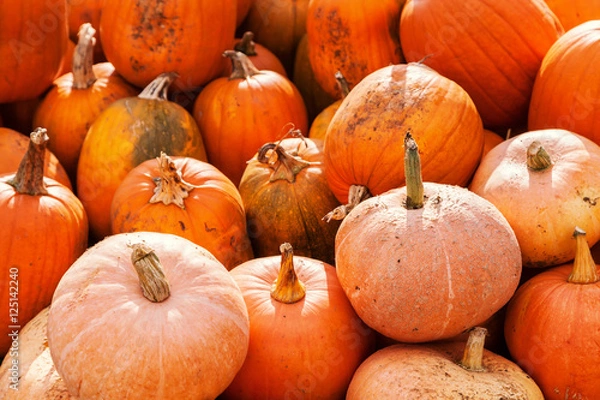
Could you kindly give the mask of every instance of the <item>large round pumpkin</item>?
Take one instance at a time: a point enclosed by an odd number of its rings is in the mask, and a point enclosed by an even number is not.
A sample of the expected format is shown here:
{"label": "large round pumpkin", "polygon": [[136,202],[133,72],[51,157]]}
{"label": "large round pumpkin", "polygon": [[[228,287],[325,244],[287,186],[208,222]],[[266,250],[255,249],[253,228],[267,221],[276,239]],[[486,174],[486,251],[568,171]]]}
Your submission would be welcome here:
{"label": "large round pumpkin", "polygon": [[466,0],[459,3],[445,0],[408,0],[403,10],[400,25],[400,40],[407,61],[422,61],[464,88],[472,98],[480,113],[485,126],[489,128],[501,127],[508,128],[526,124],[528,107],[535,77],[544,56],[550,47],[564,31],[558,20],[543,0]]}
{"label": "large round pumpkin", "polygon": [[404,136],[408,130],[419,144],[421,154],[423,178],[428,181],[447,184],[466,185],[477,167],[483,151],[484,138],[481,119],[469,95],[458,85],[423,64],[411,63],[384,67],[370,74],[351,90],[342,102],[331,121],[326,134],[324,153],[325,172],[331,189],[341,203],[347,203],[349,190],[352,185],[364,186],[373,196],[404,185],[403,142]]}
{"label": "large round pumpkin", "polygon": [[111,206],[111,225],[113,234],[140,231],[166,232],[184,237],[208,250],[228,269],[252,258],[253,254],[246,228],[246,216],[242,199],[236,187],[223,173],[209,163],[190,157],[170,157],[163,152],[157,159],[148,160],[133,168],[125,177],[115,192]]}
{"label": "large round pumpkin", "polygon": [[5,175],[0,178],[0,219],[2,226],[0,233],[0,272],[3,276],[0,288],[0,355],[4,355],[11,347],[18,351],[18,330],[50,303],[54,291],[63,274],[88,246],[88,221],[82,204],[70,189],[52,179],[43,176],[44,162],[44,154],[48,137],[45,130],[41,128],[32,132],[29,147],[16,173]]}
{"label": "large round pumpkin", "polygon": [[535,130],[553,128],[565,129],[583,135],[600,145],[600,121],[597,115],[600,110],[597,99],[600,95],[600,77],[590,72],[587,68],[595,57],[600,57],[600,20],[593,20],[582,24],[565,33],[546,53],[535,80],[529,108],[528,129]]}
{"label": "large round pumpkin", "polygon": [[0,77],[0,103],[6,103],[32,99],[38,96],[51,86],[52,82],[59,72],[67,46],[68,36],[66,5],[65,0],[48,1],[44,0],[23,0],[17,4],[6,1],[0,2]]}
{"label": "large round pumpkin", "polygon": [[223,395],[223,399],[241,400],[298,398],[332,400],[343,400],[352,375],[358,366],[374,349],[375,335],[356,315],[337,279],[334,267],[319,260],[294,255],[291,243],[283,243],[280,250],[281,255],[254,259],[238,266],[230,272],[242,291],[249,312],[250,324],[250,345],[245,363]]}
{"label": "large round pumpkin", "polygon": [[110,210],[113,195],[120,183],[130,170],[142,162],[159,156],[161,152],[174,156],[189,156],[203,161],[207,160],[202,137],[197,125],[191,115],[180,105],[167,99],[167,90],[175,75],[166,73],[160,75],[137,96],[122,98],[112,103],[101,112],[91,125],[81,147],[77,173],[77,193],[86,209],[90,222],[91,234],[98,240],[111,233]]}
{"label": "large round pumpkin", "polygon": [[248,350],[249,334],[248,312],[240,289],[223,265],[206,250],[179,236],[165,233],[141,232],[112,235],[92,247],[73,264],[56,289],[50,310],[47,330],[50,352],[57,370],[72,396],[86,399],[214,399],[228,386],[244,361]]}
{"label": "large round pumpkin", "polygon": [[183,0],[175,2],[167,2],[160,0],[153,0],[142,2],[114,0],[105,0],[101,11],[100,28],[103,49],[107,59],[125,79],[139,87],[145,87],[157,76],[165,71],[176,72],[180,75],[172,87],[182,91],[196,88],[205,84],[219,74],[221,66],[220,59],[222,52],[230,46],[235,35],[237,1],[216,2],[212,0]]}

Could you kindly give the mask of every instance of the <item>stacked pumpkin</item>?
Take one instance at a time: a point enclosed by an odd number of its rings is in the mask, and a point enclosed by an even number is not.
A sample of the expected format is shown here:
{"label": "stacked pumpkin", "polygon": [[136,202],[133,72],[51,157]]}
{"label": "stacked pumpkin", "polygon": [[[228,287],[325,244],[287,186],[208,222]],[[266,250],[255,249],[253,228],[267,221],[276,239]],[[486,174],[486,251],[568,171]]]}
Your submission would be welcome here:
{"label": "stacked pumpkin", "polygon": [[593,336],[599,327],[595,307],[598,273],[594,257],[600,247],[600,149],[593,78],[579,66],[597,52],[597,21],[581,23],[600,14],[600,4],[557,0],[463,1],[460,8],[444,0],[381,1],[377,2],[253,0],[161,2],[57,1],[50,5],[31,2],[19,15],[0,8],[0,52],[3,56],[1,151],[15,158],[2,157],[5,229],[0,241],[5,256],[4,274],[20,282],[18,325],[13,320],[10,286],[3,286],[5,327],[17,327],[22,362],[16,377],[9,368],[17,350],[7,330],[0,376],[16,379],[21,392],[7,391],[6,398],[328,398],[555,398],[600,396],[597,370],[579,367],[600,362]]}

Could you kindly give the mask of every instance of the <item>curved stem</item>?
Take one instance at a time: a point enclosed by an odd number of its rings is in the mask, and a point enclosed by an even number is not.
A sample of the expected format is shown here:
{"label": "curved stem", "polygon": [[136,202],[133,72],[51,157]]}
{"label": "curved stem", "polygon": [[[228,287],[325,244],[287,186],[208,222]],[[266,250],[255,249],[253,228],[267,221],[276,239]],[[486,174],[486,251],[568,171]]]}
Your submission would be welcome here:
{"label": "curved stem", "polygon": [[88,89],[97,79],[93,71],[93,64],[94,48],[96,41],[94,36],[96,31],[90,23],[85,23],[80,26],[78,33],[78,42],[74,49],[72,66],[73,80],[73,88],[78,89]]}
{"label": "curved stem", "polygon": [[424,201],[424,190],[421,172],[421,166],[419,153],[417,145],[409,130],[405,136],[404,142],[405,148],[405,156],[404,161],[406,180],[407,197],[406,202],[406,209],[418,209],[423,207]]}
{"label": "curved stem", "polygon": [[315,164],[302,159],[299,157],[295,157],[288,153],[278,143],[267,143],[260,148],[257,155],[257,161],[270,167],[273,171],[269,179],[270,183],[279,180],[286,180],[291,183],[295,182],[296,177],[300,171],[309,166]]}
{"label": "curved stem", "polygon": [[235,79],[246,79],[255,75],[260,72],[254,65],[248,57],[243,53],[239,51],[231,50],[226,50],[222,55],[231,59],[232,65],[232,72],[229,78],[230,80]]}
{"label": "curved stem", "polygon": [[529,146],[527,150],[527,164],[528,168],[535,171],[539,171],[544,170],[548,168],[552,165],[552,161],[549,155],[539,141],[535,140]]}
{"label": "curved stem", "polygon": [[140,98],[155,100],[166,100],[168,93],[168,88],[179,75],[175,72],[166,72],[161,74],[146,86],[138,96]]}
{"label": "curved stem", "polygon": [[573,234],[576,240],[576,252],[573,264],[573,269],[568,278],[568,282],[578,284],[596,283],[600,280],[597,269],[597,266],[592,256],[591,251],[586,239],[586,232],[578,227],[576,227],[574,234]]}
{"label": "curved stem", "polygon": [[254,36],[253,32],[247,30],[243,35],[241,39],[234,45],[234,50],[241,52],[248,56],[256,56],[257,54],[255,47]]}
{"label": "curved stem", "polygon": [[131,259],[138,276],[143,295],[147,299],[152,302],[161,302],[167,299],[170,295],[170,286],[166,278],[160,261],[154,250],[144,243],[139,243],[129,246],[133,249]]}
{"label": "curved stem", "polygon": [[351,185],[349,189],[348,199],[348,203],[344,205],[340,205],[330,212],[325,215],[322,219],[329,223],[332,220],[341,220],[345,218],[357,205],[371,196],[371,194],[366,186],[362,185]]}
{"label": "curved stem", "polygon": [[287,304],[291,304],[299,301],[305,297],[306,290],[304,285],[298,278],[294,269],[293,256],[293,247],[288,243],[283,243],[280,247],[280,251],[282,256],[281,260],[281,264],[278,277],[273,284],[271,290],[271,296],[276,300]]}
{"label": "curved stem", "polygon": [[14,187],[17,192],[22,194],[37,195],[44,195],[48,193],[43,179],[44,175],[44,171],[45,153],[49,137],[45,128],[37,127],[30,135],[30,140],[27,151],[21,161],[15,176],[6,183]]}
{"label": "curved stem", "polygon": [[159,170],[160,176],[153,179],[156,184],[154,194],[148,202],[155,203],[161,202],[166,205],[174,204],[185,210],[184,199],[188,197],[190,191],[197,187],[188,183],[183,179],[181,171],[177,168],[173,160],[162,151],[160,155],[157,159],[159,166]]}
{"label": "curved stem", "polygon": [[459,364],[460,365],[467,370],[476,372],[485,371],[485,369],[482,362],[483,358],[485,339],[488,331],[482,327],[475,327],[470,331],[464,351],[463,356]]}
{"label": "curved stem", "polygon": [[349,85],[347,81],[341,72],[341,71],[337,70],[335,74],[335,78],[341,93],[343,99],[347,96],[350,91]]}

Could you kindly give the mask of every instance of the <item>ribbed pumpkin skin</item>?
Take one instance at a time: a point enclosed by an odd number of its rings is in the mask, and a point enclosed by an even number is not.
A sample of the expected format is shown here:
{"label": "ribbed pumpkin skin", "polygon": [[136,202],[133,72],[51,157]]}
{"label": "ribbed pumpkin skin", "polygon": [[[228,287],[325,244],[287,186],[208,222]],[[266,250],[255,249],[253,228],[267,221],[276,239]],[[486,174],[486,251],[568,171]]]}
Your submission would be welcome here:
{"label": "ribbed pumpkin skin", "polygon": [[275,174],[272,168],[254,158],[250,161],[242,177],[239,187],[240,194],[244,202],[251,240],[256,258],[278,254],[280,244],[286,242],[293,243],[295,254],[321,260],[334,265],[334,253],[335,235],[340,221],[324,222],[323,217],[340,204],[329,188],[325,176],[322,163],[323,155],[323,142],[319,140],[288,138],[278,143],[290,155],[315,164],[304,168],[298,172],[293,183],[285,179],[270,180]]}
{"label": "ribbed pumpkin skin", "polygon": [[192,89],[205,84],[220,73],[221,53],[229,47],[234,38],[236,25],[236,1],[187,0],[174,2],[155,0],[141,2],[114,0],[105,0],[100,17],[100,31],[104,53],[107,59],[126,80],[140,87],[144,87],[161,73],[174,71],[180,75],[173,85],[174,89],[183,90]]}
{"label": "ribbed pumpkin skin", "polygon": [[51,86],[53,80],[58,74],[67,45],[68,35],[66,8],[65,0],[48,1],[44,0],[25,0],[17,2],[4,1],[0,3],[0,61],[0,103],[5,103],[33,99]]}
{"label": "ribbed pumpkin skin", "polygon": [[148,160],[137,166],[127,174],[115,192],[111,207],[112,234],[140,231],[148,231],[170,233],[183,237],[207,249],[229,270],[233,267],[253,257],[251,245],[246,232],[246,218],[241,197],[237,189],[229,179],[215,167],[203,161],[187,157],[171,157],[177,169],[181,171],[182,178],[189,184],[196,186],[184,200],[185,210],[175,204],[149,203],[156,187],[154,179],[160,177],[159,167],[156,160]]}
{"label": "ribbed pumpkin skin", "polygon": [[407,61],[422,61],[427,65],[461,85],[471,96],[481,115],[484,125],[489,128],[500,127],[507,128],[526,124],[528,107],[535,76],[547,51],[563,32],[562,25],[543,0],[511,0],[499,2],[492,0],[466,0],[458,4],[442,0],[408,0],[403,10],[400,25],[400,38]]}
{"label": "ribbed pumpkin skin", "polygon": [[560,21],[566,31],[580,24],[590,20],[600,19],[600,0],[544,0]]}
{"label": "ribbed pumpkin skin", "polygon": [[308,132],[308,123],[306,109],[301,94],[290,80],[273,71],[264,70],[245,79],[241,78],[230,79],[226,77],[216,78],[202,90],[194,102],[193,115],[203,135],[208,161],[219,169],[237,186],[245,169],[246,164],[263,144],[280,139],[291,126],[303,132]]}
{"label": "ribbed pumpkin skin", "polygon": [[[18,168],[21,161],[27,150],[29,140],[27,136],[15,130],[8,128],[0,127],[0,153],[2,157],[0,161],[0,175],[14,173]],[[51,178],[71,189],[72,187],[71,181],[66,171],[58,159],[52,152],[47,150],[45,156],[44,176]]]}
{"label": "ribbed pumpkin skin", "polygon": [[55,80],[54,85],[41,102],[34,115],[33,123],[35,127],[40,126],[48,129],[49,140],[48,147],[57,157],[68,172],[70,177],[75,182],[78,159],[83,141],[90,126],[104,108],[120,98],[135,96],[139,91],[125,81],[116,73],[112,64],[106,62],[93,65],[93,70],[97,79],[88,89],[74,89],[73,84],[73,73],[68,73]]}
{"label": "ribbed pumpkin skin", "polygon": [[90,222],[91,233],[98,240],[111,233],[110,209],[113,196],[118,186],[129,171],[142,162],[159,156],[161,151],[173,156],[189,156],[203,161],[207,160],[201,134],[193,118],[184,108],[173,102],[162,100],[145,99],[138,97],[127,97],[115,101],[100,114],[91,126],[82,145],[77,174],[77,193],[86,209]]}
{"label": "ribbed pumpkin skin", "polygon": [[[0,287],[0,319],[1,323],[0,354],[5,354],[11,345],[11,338],[7,335],[13,330],[9,327],[16,324],[9,318],[9,301],[13,301],[15,292],[18,296],[18,306],[17,325],[23,326],[39,312],[49,305],[54,291],[63,274],[88,246],[88,222],[83,206],[70,189],[49,178],[44,178],[48,194],[35,196],[18,193],[7,181],[15,175],[11,174],[0,177],[0,219],[2,226],[0,233],[0,270],[3,275]],[[18,283],[18,292],[10,282],[10,271],[18,268],[16,279]]]}
{"label": "ribbed pumpkin skin", "polygon": [[427,181],[459,185],[466,185],[477,167],[483,151],[484,140],[482,122],[472,100],[460,86],[426,66],[414,63],[384,67],[372,73],[355,86],[345,98],[332,119],[326,134],[324,153],[325,173],[331,189],[341,203],[346,203],[350,185],[365,185],[374,196],[404,184],[404,154],[403,139],[408,129],[419,145],[423,179]]}
{"label": "ribbed pumpkin skin", "polygon": [[367,2],[354,0],[311,0],[309,4],[307,16],[307,29],[309,58],[316,80],[327,93],[336,99],[341,96],[334,74],[339,70],[347,80],[351,88],[367,75],[380,68],[403,61],[398,34],[398,27],[400,15],[404,1],[396,0],[384,0]]}
{"label": "ribbed pumpkin skin", "polygon": [[336,270],[340,282],[357,313],[366,324],[386,336],[401,342],[424,342],[452,337],[488,319],[509,301],[518,285],[522,269],[521,256],[516,238],[507,221],[492,204],[462,187],[424,182],[424,194],[427,199],[422,209],[410,210],[405,209],[406,186],[362,201],[344,218],[336,236]]}
{"label": "ribbed pumpkin skin", "polygon": [[535,81],[529,111],[528,129],[533,130],[552,128],[557,128],[569,130],[587,137],[600,145],[600,120],[597,116],[600,109],[597,102],[600,95],[600,77],[586,68],[600,60],[600,21],[594,20],[582,24],[565,33],[549,50],[545,56]]}

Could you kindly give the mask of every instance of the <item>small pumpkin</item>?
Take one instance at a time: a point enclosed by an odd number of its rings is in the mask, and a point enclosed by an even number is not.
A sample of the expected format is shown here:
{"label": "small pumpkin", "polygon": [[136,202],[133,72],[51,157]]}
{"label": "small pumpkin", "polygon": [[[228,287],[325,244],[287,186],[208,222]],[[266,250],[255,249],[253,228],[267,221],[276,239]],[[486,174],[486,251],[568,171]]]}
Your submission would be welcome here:
{"label": "small pumpkin", "polygon": [[116,73],[113,65],[107,62],[93,64],[93,50],[96,46],[95,41],[96,30],[87,22],[81,25],[79,32],[79,41],[71,57],[73,61],[73,72],[63,75],[55,80],[52,88],[43,99],[36,110],[33,120],[34,126],[42,126],[47,129],[50,139],[48,147],[57,157],[68,172],[72,181],[76,183],[76,174],[79,155],[83,141],[90,126],[103,109],[118,99],[138,95],[138,90],[126,82]]}
{"label": "small pumpkin", "polygon": [[387,400],[404,399],[452,399],[456,398],[488,400],[494,400],[506,398],[524,400],[545,400],[542,392],[536,384],[518,365],[506,358],[483,348],[487,329],[475,326],[469,333],[467,340],[440,344],[395,344],[377,351],[361,364],[352,378],[346,398],[348,400],[377,399]]}
{"label": "small pumpkin", "polygon": [[171,233],[184,237],[208,250],[228,269],[252,258],[253,254],[246,228],[246,216],[242,199],[236,187],[223,173],[209,163],[189,157],[170,157],[163,152],[155,159],[146,161],[133,168],[125,177],[115,192],[111,206],[111,225],[113,234],[140,231],[147,231]]}
{"label": "small pumpkin", "polygon": [[249,323],[248,314],[241,291],[223,265],[206,250],[179,236],[165,233],[141,232],[112,235],[94,245],[71,266],[56,289],[48,317],[47,334],[51,357],[70,394],[78,398],[95,399],[214,399],[226,388],[242,365],[247,354],[249,338]]}
{"label": "small pumpkin", "polygon": [[600,353],[595,339],[600,329],[600,266],[595,263],[586,240],[586,232],[577,227],[574,232],[576,253],[574,261],[542,271],[521,285],[508,305],[505,323],[505,338],[512,358],[538,383],[547,400],[571,398],[576,399],[592,399],[600,397],[600,374],[596,366],[600,360]]}
{"label": "small pumpkin", "polygon": [[[277,56],[266,47],[254,41],[254,33],[250,31],[245,31],[241,38],[236,38],[233,45],[233,50],[241,52],[248,56],[257,69],[262,70],[270,70],[279,73],[287,78],[287,71]],[[232,74],[232,63],[229,59],[225,59],[222,75],[228,77]]]}
{"label": "small pumpkin", "polygon": [[0,286],[0,355],[4,355],[13,345],[14,332],[38,314],[41,310],[49,305],[54,291],[64,273],[85,250],[88,244],[88,220],[82,204],[70,189],[50,178],[44,177],[44,155],[48,138],[45,128],[38,128],[31,133],[29,146],[17,171],[0,177],[0,219],[2,226],[0,233],[0,270],[3,275],[4,284]]}
{"label": "small pumpkin", "polygon": [[250,399],[284,398],[343,399],[352,375],[358,366],[373,350],[375,335],[356,315],[337,280],[334,267],[319,260],[294,255],[294,249],[289,242],[280,245],[280,255],[253,259],[234,268],[230,273],[241,289],[249,311],[250,325],[250,342],[247,358],[239,372],[220,398],[237,400]]}
{"label": "small pumpkin", "polygon": [[158,157],[161,152],[174,156],[190,156],[202,161],[207,161],[202,135],[194,119],[182,106],[167,99],[168,88],[177,75],[171,73],[162,73],[137,96],[124,97],[113,102],[98,115],[91,125],[81,147],[77,173],[77,193],[83,204],[90,220],[90,229],[93,237],[98,240],[111,233],[110,210],[113,196],[120,183],[130,170],[144,161]]}

